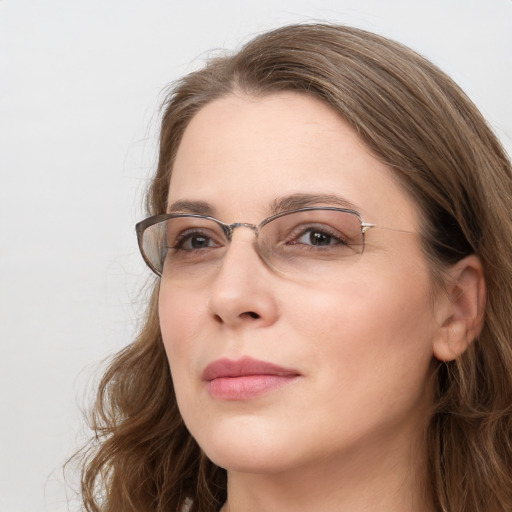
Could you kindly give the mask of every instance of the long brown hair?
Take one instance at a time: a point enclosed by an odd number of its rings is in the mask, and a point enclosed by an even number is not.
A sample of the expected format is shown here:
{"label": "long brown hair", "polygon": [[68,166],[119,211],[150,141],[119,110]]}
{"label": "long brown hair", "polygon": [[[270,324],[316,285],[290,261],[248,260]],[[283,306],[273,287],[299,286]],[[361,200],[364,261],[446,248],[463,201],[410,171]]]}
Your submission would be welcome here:
{"label": "long brown hair", "polygon": [[[428,433],[429,460],[427,489],[437,509],[449,512],[512,511],[512,177],[510,161],[478,110],[457,86],[434,65],[406,47],[371,33],[349,27],[318,24],[287,26],[259,36],[233,55],[211,59],[204,68],[175,83],[166,100],[162,118],[159,163],[147,195],[148,214],[164,213],[175,154],[187,124],[199,109],[213,100],[238,90],[256,96],[281,91],[297,91],[320,98],[338,112],[354,129],[374,154],[393,169],[397,177],[416,201],[423,215],[422,240],[434,274],[468,254],[478,254],[485,271],[487,298],[484,326],[480,336],[458,360],[438,365],[435,407]],[[115,357],[102,380],[92,417],[95,437],[86,454],[82,477],[82,492],[85,509],[90,512],[155,512],[187,510],[205,512],[217,511],[226,498],[226,472],[209,461],[185,428],[178,410],[158,322],[157,307],[158,285],[156,281],[145,325],[136,341]]]}

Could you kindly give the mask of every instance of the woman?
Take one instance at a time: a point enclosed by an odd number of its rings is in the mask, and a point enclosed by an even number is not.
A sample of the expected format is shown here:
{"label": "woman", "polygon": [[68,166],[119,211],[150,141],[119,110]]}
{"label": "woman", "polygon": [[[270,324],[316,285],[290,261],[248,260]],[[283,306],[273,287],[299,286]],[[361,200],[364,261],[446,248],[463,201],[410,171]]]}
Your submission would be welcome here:
{"label": "woman", "polygon": [[140,338],[116,357],[103,378],[93,419],[97,442],[83,470],[83,500],[88,511],[396,511],[504,511],[512,509],[512,273],[512,187],[510,161],[475,107],[449,78],[423,58],[399,44],[361,30],[330,25],[301,25],[282,28],[256,38],[233,56],[219,57],[177,83],[167,98],[162,123],[159,164],[148,193],[149,218],[136,226],[143,257],[158,277]]}

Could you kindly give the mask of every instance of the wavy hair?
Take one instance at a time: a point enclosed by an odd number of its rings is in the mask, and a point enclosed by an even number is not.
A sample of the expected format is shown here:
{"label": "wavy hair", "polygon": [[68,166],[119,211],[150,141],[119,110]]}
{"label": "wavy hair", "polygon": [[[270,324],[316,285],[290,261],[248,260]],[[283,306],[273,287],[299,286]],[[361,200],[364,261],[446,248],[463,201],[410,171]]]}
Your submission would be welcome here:
{"label": "wavy hair", "polygon": [[[512,173],[509,158],[475,106],[449,77],[420,55],[395,42],[363,30],[325,24],[290,25],[258,36],[236,53],[210,59],[203,68],[174,83],[163,105],[158,168],[146,195],[149,215],[164,213],[175,155],[188,122],[203,106],[217,98],[239,91],[256,96],[292,90],[320,98],[346,120],[378,158],[392,168],[397,178],[414,199],[422,213],[422,242],[435,276],[467,254],[476,254],[483,264],[487,289],[485,317],[481,334],[455,362],[437,363],[435,404],[427,435],[429,462],[425,487],[439,512],[503,512],[512,510]],[[144,327],[137,339],[114,358],[102,380],[91,418],[95,436],[85,453],[82,476],[83,505],[88,512],[159,512],[170,511],[215,512],[226,499],[226,472],[208,460],[185,427],[177,407],[157,315],[158,284],[156,280]]]}

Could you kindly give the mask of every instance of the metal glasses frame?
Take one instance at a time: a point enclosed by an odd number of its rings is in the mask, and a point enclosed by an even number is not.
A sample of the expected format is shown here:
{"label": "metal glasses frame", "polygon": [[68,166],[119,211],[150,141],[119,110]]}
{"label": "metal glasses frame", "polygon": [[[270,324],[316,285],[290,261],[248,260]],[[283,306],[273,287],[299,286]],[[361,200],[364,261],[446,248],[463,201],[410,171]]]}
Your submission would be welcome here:
{"label": "metal glasses frame", "polygon": [[234,229],[241,227],[245,227],[254,231],[257,237],[262,227],[276,219],[291,214],[304,212],[321,210],[326,211],[336,211],[353,215],[359,220],[361,227],[361,232],[363,239],[363,251],[365,234],[368,229],[376,227],[392,231],[407,233],[414,233],[409,231],[391,228],[381,227],[371,223],[364,222],[360,214],[355,210],[337,207],[321,206],[316,207],[305,207],[297,209],[284,211],[265,218],[262,222],[257,225],[248,223],[238,222],[227,224],[213,217],[204,215],[189,213],[174,213],[162,214],[149,217],[139,222],[135,226],[139,248],[142,256],[149,268],[158,276],[162,276],[162,272],[154,266],[146,255],[143,246],[143,235],[145,230],[151,226],[170,219],[187,217],[192,218],[205,219],[214,222],[221,227],[226,236],[227,240],[231,242]]}

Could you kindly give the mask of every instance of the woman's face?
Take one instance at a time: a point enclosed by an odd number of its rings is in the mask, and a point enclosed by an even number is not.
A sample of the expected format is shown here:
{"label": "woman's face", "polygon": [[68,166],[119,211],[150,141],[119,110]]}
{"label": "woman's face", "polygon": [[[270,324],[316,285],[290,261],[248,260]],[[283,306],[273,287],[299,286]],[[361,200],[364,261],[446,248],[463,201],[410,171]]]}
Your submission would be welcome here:
{"label": "woman's face", "polygon": [[[218,465],[234,471],[273,472],[333,461],[378,460],[409,457],[420,440],[431,402],[431,364],[434,338],[440,335],[429,270],[417,235],[375,228],[367,230],[364,252],[336,262],[329,276],[300,272],[282,274],[265,263],[255,251],[253,230],[242,227],[235,229],[231,245],[215,271],[187,280],[161,279],[159,303],[160,322],[179,407],[188,429],[209,457]],[[215,101],[200,110],[187,128],[177,154],[168,198],[172,210],[210,214],[227,223],[239,222],[257,224],[274,212],[276,204],[322,206],[351,202],[367,223],[418,233],[418,209],[394,179],[391,171],[374,157],[343,119],[317,99],[296,93],[280,93],[258,98],[234,94]]]}

